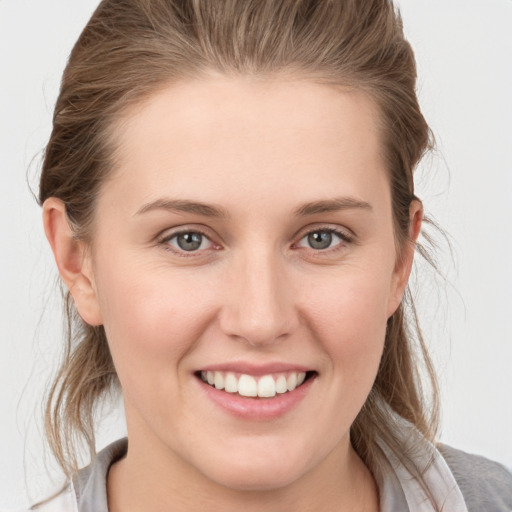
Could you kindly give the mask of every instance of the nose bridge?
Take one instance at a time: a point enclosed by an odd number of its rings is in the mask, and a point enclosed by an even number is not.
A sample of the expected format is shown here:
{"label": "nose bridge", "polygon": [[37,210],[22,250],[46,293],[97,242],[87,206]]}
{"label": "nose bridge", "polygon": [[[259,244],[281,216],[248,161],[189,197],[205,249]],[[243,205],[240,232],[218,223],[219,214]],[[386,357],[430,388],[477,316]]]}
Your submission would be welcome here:
{"label": "nose bridge", "polygon": [[295,313],[290,285],[281,255],[269,247],[251,251],[244,251],[238,258],[234,266],[230,281],[229,299],[223,313],[223,329],[227,334],[242,338],[249,343],[254,345],[271,343],[291,332],[295,323]]}

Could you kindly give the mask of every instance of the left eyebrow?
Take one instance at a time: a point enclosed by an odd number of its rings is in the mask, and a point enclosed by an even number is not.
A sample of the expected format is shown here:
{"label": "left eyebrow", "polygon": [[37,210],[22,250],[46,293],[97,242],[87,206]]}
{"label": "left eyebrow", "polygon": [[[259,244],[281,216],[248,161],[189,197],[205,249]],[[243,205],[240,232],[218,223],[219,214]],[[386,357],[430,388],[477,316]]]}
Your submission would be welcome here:
{"label": "left eyebrow", "polygon": [[137,211],[137,215],[143,214],[155,210],[163,210],[187,213],[197,214],[202,216],[223,218],[228,217],[227,213],[222,207],[211,204],[193,201],[178,199],[171,199],[163,198],[144,205]]}
{"label": "left eyebrow", "polygon": [[340,197],[326,200],[322,200],[305,203],[295,210],[295,216],[306,216],[321,213],[335,212],[340,210],[361,209],[370,211],[373,209],[370,203],[350,197]]}

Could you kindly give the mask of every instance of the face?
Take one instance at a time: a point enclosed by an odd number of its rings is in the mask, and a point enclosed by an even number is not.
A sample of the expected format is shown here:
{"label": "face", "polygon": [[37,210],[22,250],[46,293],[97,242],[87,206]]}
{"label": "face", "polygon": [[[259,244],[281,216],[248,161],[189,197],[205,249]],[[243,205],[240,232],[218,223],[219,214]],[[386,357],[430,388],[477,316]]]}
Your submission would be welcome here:
{"label": "face", "polygon": [[126,115],[116,129],[119,161],[111,179],[104,184],[99,198],[89,262],[97,312],[86,320],[104,325],[124,395],[131,452],[151,464],[157,460],[178,468],[190,478],[202,478],[234,489],[265,489],[286,486],[316,472],[334,468],[350,450],[349,429],[373,385],[383,347],[387,320],[399,304],[408,270],[396,259],[389,183],[383,162],[376,108],[366,96],[304,81],[251,81],[247,79],[213,78],[169,86]]}

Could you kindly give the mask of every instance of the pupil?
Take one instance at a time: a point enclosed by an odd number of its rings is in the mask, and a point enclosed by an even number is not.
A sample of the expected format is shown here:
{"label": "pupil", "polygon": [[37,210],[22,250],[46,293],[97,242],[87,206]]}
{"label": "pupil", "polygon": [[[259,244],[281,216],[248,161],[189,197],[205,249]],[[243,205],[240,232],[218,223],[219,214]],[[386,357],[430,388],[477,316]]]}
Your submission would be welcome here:
{"label": "pupil", "polygon": [[197,250],[201,245],[202,234],[190,232],[192,233],[185,233],[178,235],[177,241],[179,246],[182,250],[189,251]]}
{"label": "pupil", "polygon": [[332,239],[332,234],[328,232],[322,231],[324,232],[315,232],[308,235],[308,241],[311,247],[317,249],[327,249],[331,245]]}

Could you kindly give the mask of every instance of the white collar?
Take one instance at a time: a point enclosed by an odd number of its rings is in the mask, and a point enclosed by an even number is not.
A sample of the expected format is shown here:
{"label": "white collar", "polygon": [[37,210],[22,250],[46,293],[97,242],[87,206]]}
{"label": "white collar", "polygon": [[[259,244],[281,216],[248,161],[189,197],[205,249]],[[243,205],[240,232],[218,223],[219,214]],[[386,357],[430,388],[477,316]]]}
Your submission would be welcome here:
{"label": "white collar", "polygon": [[449,467],[441,453],[411,424],[400,418],[396,418],[398,428],[396,432],[400,439],[400,444],[410,456],[410,462],[415,473],[422,475],[424,487],[409,469],[402,463],[385,443],[380,441],[378,443],[384,457],[378,461],[379,467],[375,476],[378,484],[380,496],[380,512],[394,512],[398,511],[421,512],[434,512],[440,510],[447,510],[451,512],[468,512],[463,495]]}

